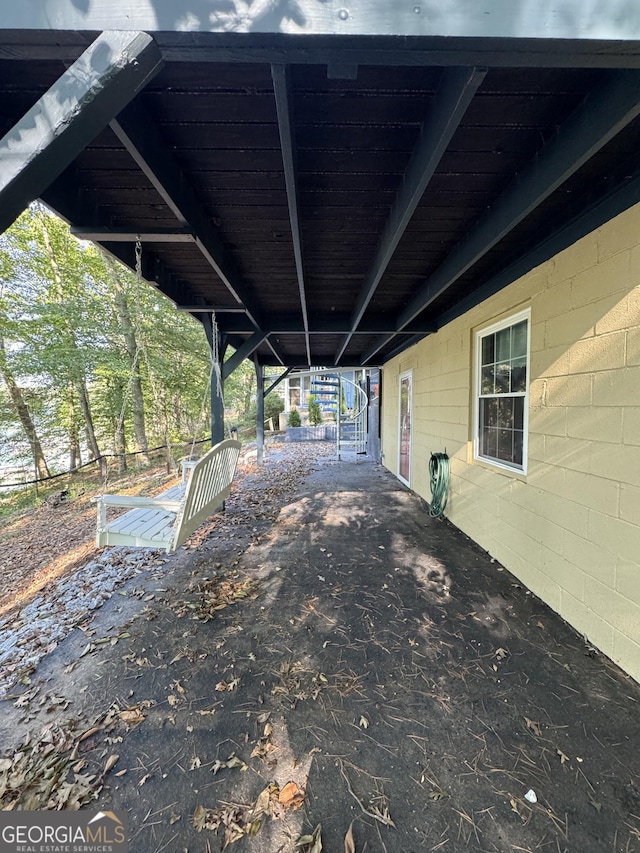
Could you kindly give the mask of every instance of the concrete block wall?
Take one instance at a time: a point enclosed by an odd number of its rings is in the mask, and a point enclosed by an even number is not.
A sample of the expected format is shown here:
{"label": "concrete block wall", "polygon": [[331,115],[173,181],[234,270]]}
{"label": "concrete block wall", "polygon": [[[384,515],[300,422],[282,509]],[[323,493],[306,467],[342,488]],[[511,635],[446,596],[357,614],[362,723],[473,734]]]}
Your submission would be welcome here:
{"label": "concrete block wall", "polygon": [[[625,212],[438,332],[385,365],[382,421],[384,464],[397,473],[398,415],[398,376],[406,370],[413,370],[412,488],[429,501],[428,463],[430,452],[448,449],[452,471],[448,517],[620,666],[640,681],[640,208]],[[528,474],[506,471],[473,459],[473,365],[475,332],[528,306],[531,312]]]}

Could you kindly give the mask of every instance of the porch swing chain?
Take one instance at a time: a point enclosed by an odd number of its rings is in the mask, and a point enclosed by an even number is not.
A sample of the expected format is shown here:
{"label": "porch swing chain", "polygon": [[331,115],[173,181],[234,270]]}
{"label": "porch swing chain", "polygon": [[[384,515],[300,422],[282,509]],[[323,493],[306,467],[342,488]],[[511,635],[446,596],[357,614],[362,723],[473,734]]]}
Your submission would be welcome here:
{"label": "porch swing chain", "polygon": [[[163,407],[160,400],[158,391],[149,359],[147,350],[141,335],[138,344],[138,348],[143,354],[146,366],[156,411],[159,414]],[[140,235],[138,235],[136,240],[135,249],[135,271],[137,283],[139,289],[143,279],[142,274],[142,244]],[[165,411],[164,426],[164,440],[167,456],[167,473],[169,473],[171,466],[171,451],[167,427],[166,413]],[[138,305],[141,303],[139,298],[136,300]]]}
{"label": "porch swing chain", "polygon": [[213,377],[215,373],[217,393],[220,398],[223,398],[223,389],[221,369],[219,353],[219,343],[218,328],[215,311],[211,311],[211,319],[210,317],[212,339],[209,380],[204,391],[200,415],[194,431],[192,443],[188,459],[189,458],[193,459],[195,445],[197,438],[206,419],[206,406],[209,394],[211,390]]}
{"label": "porch swing chain", "polygon": [[[189,457],[193,458],[195,445],[202,426],[206,418],[206,408],[207,398],[211,388],[214,373],[215,373],[218,396],[223,397],[223,389],[221,369],[219,354],[219,335],[215,312],[211,311],[212,344],[211,353],[211,363],[209,379],[203,397],[200,416],[194,432]],[[124,420],[132,382],[141,352],[144,357],[155,403],[158,412],[160,408],[157,389],[155,385],[147,352],[140,338],[138,338],[135,355],[132,363],[131,378],[124,397],[122,409],[118,423],[120,428]],[[142,279],[142,242],[138,234],[135,245],[135,273],[138,287]]]}
{"label": "porch swing chain", "polygon": [[[124,422],[130,394],[138,364],[141,348],[139,336],[136,336],[136,348],[131,365],[129,381],[123,395],[122,406],[117,422],[116,432],[121,432]],[[138,288],[142,278],[142,245],[140,236],[138,234],[135,245],[135,271]],[[108,470],[105,470],[104,482],[105,488],[108,480]],[[139,299],[135,300],[139,305]]]}

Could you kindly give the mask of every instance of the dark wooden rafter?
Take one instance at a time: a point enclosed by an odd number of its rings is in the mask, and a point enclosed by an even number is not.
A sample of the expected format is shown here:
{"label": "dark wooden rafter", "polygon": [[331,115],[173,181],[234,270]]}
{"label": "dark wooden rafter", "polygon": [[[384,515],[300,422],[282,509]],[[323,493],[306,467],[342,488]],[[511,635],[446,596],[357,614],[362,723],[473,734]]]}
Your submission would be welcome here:
{"label": "dark wooden rafter", "polygon": [[[178,309],[194,315],[215,313],[220,327],[230,334],[253,334],[255,327],[242,308],[234,308],[187,304],[178,304]],[[263,331],[271,337],[275,335],[305,335],[305,329],[298,312],[280,312],[276,314],[268,314],[263,317],[264,326]],[[310,338],[321,335],[347,333],[350,328],[350,318],[348,314],[326,313],[318,313],[310,317],[310,325],[308,331]],[[360,336],[395,332],[394,318],[383,314],[375,314],[367,318],[366,326],[355,331],[353,336]],[[412,322],[406,329],[407,333],[424,335],[433,333],[438,329],[434,320]]]}
{"label": "dark wooden rafter", "polygon": [[531,270],[545,262],[590,233],[634,205],[640,203],[640,169],[609,192],[584,207],[579,214],[544,238],[516,261],[491,277],[465,297],[434,318],[434,331],[470,310]]}
{"label": "dark wooden rafter", "polygon": [[[128,108],[109,124],[111,128],[176,217],[183,228],[192,232],[196,246],[234,298],[242,304],[257,330],[261,328],[261,314],[255,300],[242,280],[233,260],[202,208],[185,174],[170,152],[161,142],[161,134],[153,132],[154,124],[150,116],[138,105],[136,109]],[[267,342],[275,356],[280,357],[271,342]]]}
{"label": "dark wooden rafter", "polygon": [[95,242],[130,242],[135,243],[138,239],[143,243],[195,243],[195,237],[192,231],[186,228],[143,230],[134,233],[130,228],[121,228],[77,226],[72,225],[70,230],[73,235],[82,240],[87,240]]}
{"label": "dark wooden rafter", "polygon": [[[346,334],[350,328],[350,318],[347,314],[321,313],[313,315],[310,319],[310,325],[306,331],[298,312],[281,312],[277,314],[268,314],[263,317],[264,325],[263,331],[270,336],[279,335],[303,335],[307,334],[311,337],[330,334]],[[255,329],[251,321],[242,311],[220,309],[217,313],[219,326],[231,334],[251,334]],[[391,333],[395,331],[392,318],[382,314],[377,314],[367,318],[366,326],[354,331],[354,336]],[[432,321],[415,321],[408,326],[407,333],[426,335],[436,331],[436,324]],[[194,308],[190,306],[181,308],[195,314],[211,312],[212,307],[200,306]]]}
{"label": "dark wooden rafter", "polygon": [[145,32],[102,32],[101,34],[0,141],[0,159],[2,163],[0,174],[0,233],[16,219],[29,203],[38,197],[120,110],[128,104],[164,64],[158,47],[153,38]]}
{"label": "dark wooden rafter", "polygon": [[[257,33],[239,45],[236,33],[210,35],[206,32],[199,36],[193,32],[161,33],[156,36],[167,63],[210,63],[320,65],[339,70],[340,79],[345,79],[344,70],[372,66],[403,67],[429,67],[487,66],[493,68],[588,68],[595,69],[640,68],[640,43],[626,31],[627,42],[612,38],[537,39],[441,37],[428,35],[412,43],[392,37],[378,38],[374,46],[370,34],[358,36],[346,35],[305,36],[299,43],[286,34],[274,34],[266,46]],[[56,60],[73,63],[84,49],[84,36],[77,27],[77,40],[60,45],[59,32],[53,31],[50,40],[40,39],[37,44],[6,39],[7,31],[0,31],[0,60],[32,62]]]}
{"label": "dark wooden rafter", "polygon": [[351,327],[335,358],[336,363],[340,362],[369,305],[395,251],[450,141],[474,96],[486,75],[486,69],[468,68],[458,68],[445,71],[433,108],[424,122],[381,236],[375,256],[358,297],[351,321]]}
{"label": "dark wooden rafter", "polygon": [[528,166],[493,203],[486,214],[432,275],[421,285],[409,303],[396,318],[396,333],[384,335],[362,355],[362,363],[366,364],[425,310],[484,255],[568,178],[573,174],[618,133],[640,114],[640,72],[633,70],[610,72],[600,86],[588,94],[580,106],[560,125],[554,138],[536,155]]}
{"label": "dark wooden rafter", "polygon": [[272,65],[271,69],[277,113],[284,173],[295,262],[308,362],[311,367],[311,351],[309,337],[307,302],[302,253],[302,243],[300,230],[298,194],[296,167],[296,151],[293,127],[294,123],[290,93],[290,76],[288,67],[284,65]]}
{"label": "dark wooden rafter", "polygon": [[[79,216],[84,223],[97,222],[99,212],[94,204],[88,202],[87,194],[78,190],[82,183],[73,164],[56,180],[51,184],[41,197],[45,204],[64,220],[70,222],[73,215]],[[157,256],[144,248],[142,255],[142,277],[148,282],[161,288],[162,292],[178,306],[186,302],[194,304],[197,298],[188,284],[175,276]],[[134,237],[129,241],[109,240],[111,229],[96,225],[82,226],[88,231],[95,230],[96,244],[115,259],[135,271],[136,265]],[[83,234],[76,233],[77,229],[70,229],[81,239],[91,239]]]}
{"label": "dark wooden rafter", "polygon": [[222,375],[225,381],[244,359],[253,356],[260,345],[267,337],[266,333],[257,330],[253,335],[242,344],[224,363],[222,367]]}
{"label": "dark wooden rafter", "polygon": [[256,328],[260,328],[261,319],[259,310],[217,233],[206,216],[186,176],[171,154],[161,142],[160,134],[153,132],[153,120],[140,106],[123,111],[110,124],[111,128],[176,217],[182,228],[193,233],[196,246],[234,298],[243,305]]}
{"label": "dark wooden rafter", "polygon": [[280,375],[269,385],[267,389],[263,389],[263,396],[265,397],[275,389],[283,380],[289,376],[293,369],[292,367],[289,367]]}

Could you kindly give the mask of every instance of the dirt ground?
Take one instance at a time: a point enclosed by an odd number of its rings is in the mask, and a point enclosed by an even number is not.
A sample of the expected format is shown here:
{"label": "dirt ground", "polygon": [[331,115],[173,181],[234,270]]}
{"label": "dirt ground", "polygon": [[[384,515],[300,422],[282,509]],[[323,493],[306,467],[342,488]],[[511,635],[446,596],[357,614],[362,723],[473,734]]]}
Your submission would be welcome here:
{"label": "dirt ground", "polygon": [[322,447],[285,445],[270,452],[264,469],[249,469],[223,514],[210,521],[187,547],[157,561],[123,584],[95,616],[72,631],[0,705],[0,800],[4,808],[60,807],[122,810],[128,815],[130,850],[139,853],[215,853],[225,848],[270,853],[467,851],[599,853],[640,851],[640,686],[600,655],[501,566],[446,521],[431,519],[423,502],[380,467],[368,461],[337,462]]}

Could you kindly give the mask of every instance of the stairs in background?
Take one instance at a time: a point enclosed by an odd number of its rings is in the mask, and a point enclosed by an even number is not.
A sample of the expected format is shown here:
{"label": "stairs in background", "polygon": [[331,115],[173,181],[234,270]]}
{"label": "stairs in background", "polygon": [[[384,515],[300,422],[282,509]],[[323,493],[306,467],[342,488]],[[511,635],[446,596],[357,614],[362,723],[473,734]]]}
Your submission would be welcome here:
{"label": "stairs in background", "polygon": [[337,455],[339,459],[346,454],[362,454],[366,452],[367,429],[367,413],[368,399],[366,394],[359,384],[347,378],[339,372],[313,374],[310,391],[324,412],[333,412],[336,422],[336,437]]}

